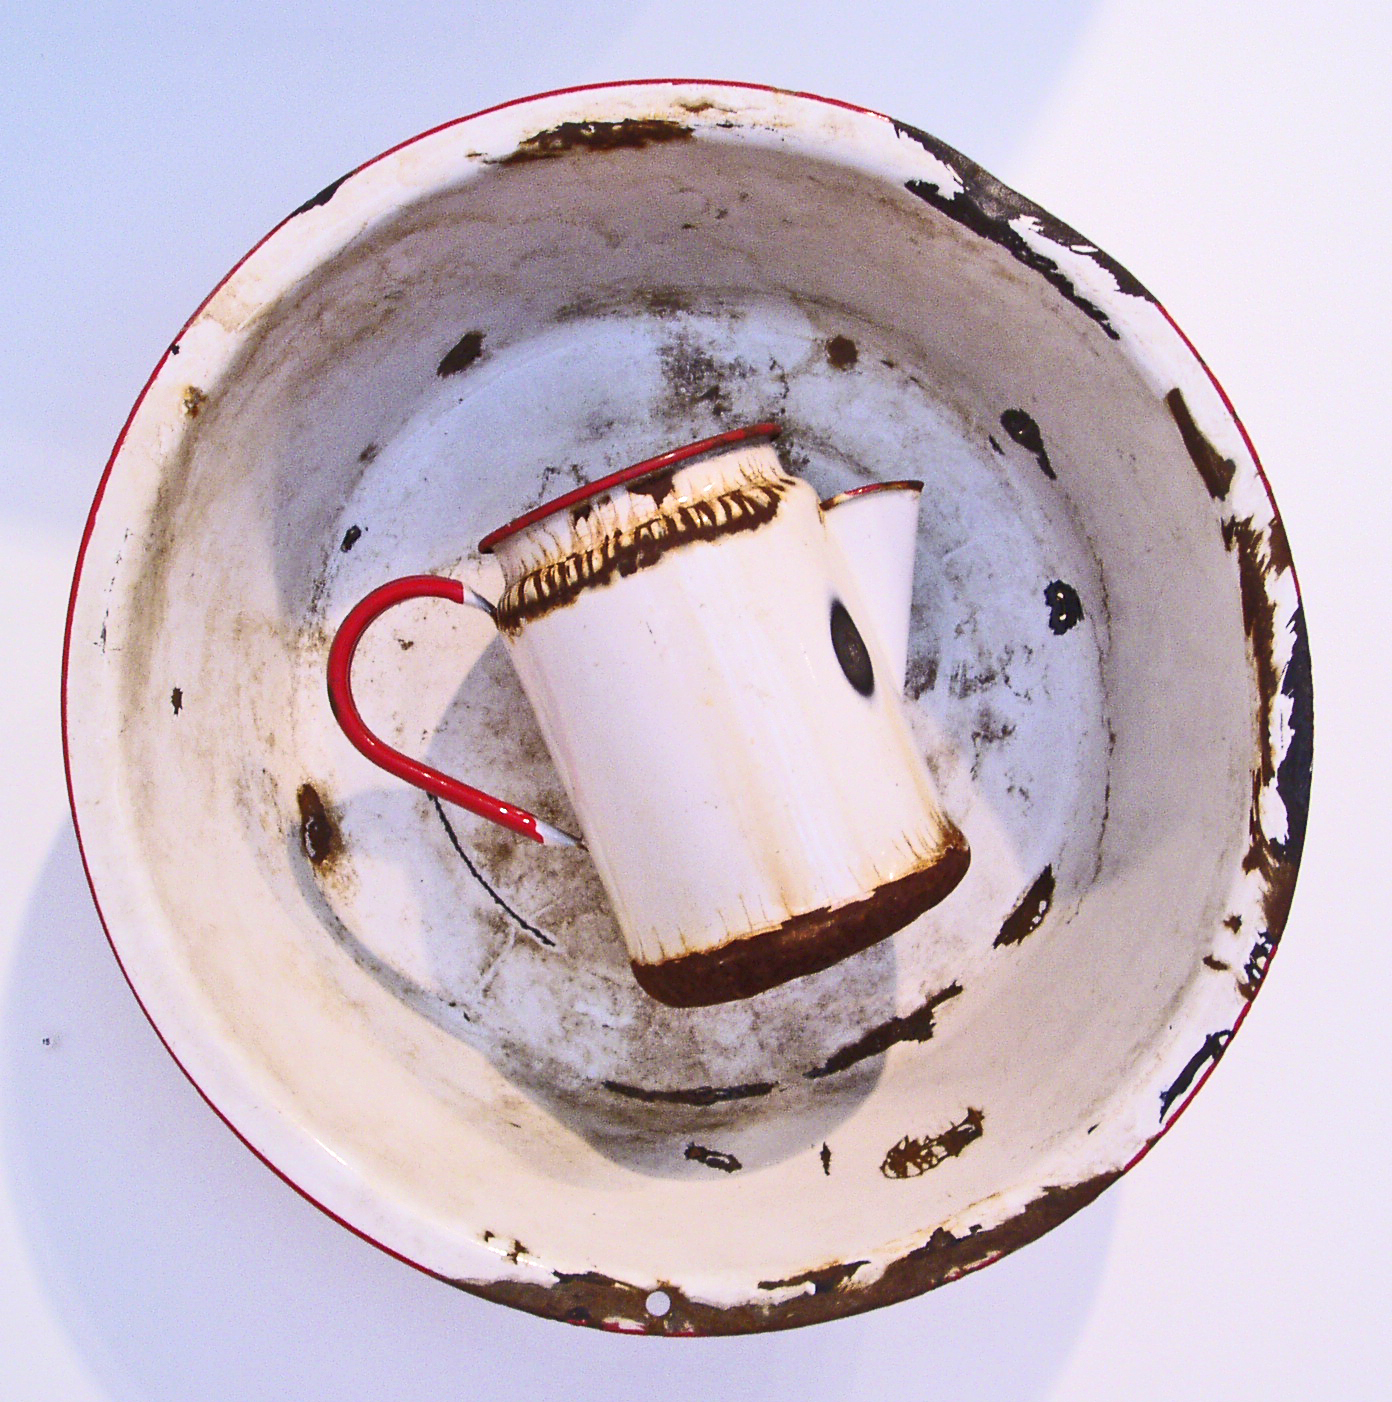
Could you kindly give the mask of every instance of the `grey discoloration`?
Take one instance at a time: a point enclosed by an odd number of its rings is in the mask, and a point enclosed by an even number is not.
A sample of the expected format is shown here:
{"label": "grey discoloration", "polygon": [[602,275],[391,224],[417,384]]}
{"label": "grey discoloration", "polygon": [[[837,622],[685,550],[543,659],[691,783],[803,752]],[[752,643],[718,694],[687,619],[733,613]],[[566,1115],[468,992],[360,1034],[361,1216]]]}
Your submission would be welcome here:
{"label": "grey discoloration", "polygon": [[461,373],[471,367],[482,356],[485,333],[480,330],[469,330],[445,354],[438,364],[436,372],[439,377],[444,378]]}
{"label": "grey discoloration", "polygon": [[1008,946],[1018,944],[1040,927],[1051,905],[1055,887],[1055,881],[1052,864],[1044,868],[1003,924],[993,943],[995,947]]}
{"label": "grey discoloration", "polygon": [[962,986],[954,983],[930,997],[921,1007],[909,1014],[891,1019],[872,1029],[859,1039],[839,1049],[821,1066],[804,1074],[811,1080],[836,1074],[865,1059],[881,1055],[895,1045],[904,1041],[926,1042],[934,1033],[936,1012],[940,1005],[962,993]]}
{"label": "grey discoloration", "polygon": [[684,1157],[688,1160],[697,1162],[725,1173],[733,1173],[739,1171],[743,1166],[740,1160],[733,1154],[714,1150],[693,1141],[686,1146]]}
{"label": "grey discoloration", "polygon": [[919,1138],[906,1135],[888,1151],[881,1166],[881,1171],[887,1178],[902,1179],[919,1177],[944,1163],[947,1159],[960,1156],[969,1145],[982,1137],[984,1130],[984,1114],[980,1109],[969,1108],[963,1118],[937,1135]]}

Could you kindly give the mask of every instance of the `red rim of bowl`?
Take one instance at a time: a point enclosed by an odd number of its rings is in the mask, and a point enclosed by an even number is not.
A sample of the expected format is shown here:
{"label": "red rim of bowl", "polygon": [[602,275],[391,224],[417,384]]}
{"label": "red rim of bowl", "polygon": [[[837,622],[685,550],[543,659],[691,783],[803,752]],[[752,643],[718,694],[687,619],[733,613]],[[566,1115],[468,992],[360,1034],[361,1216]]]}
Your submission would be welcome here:
{"label": "red rim of bowl", "polygon": [[577,488],[529,511],[487,534],[479,543],[479,551],[489,553],[497,544],[543,519],[613,488],[630,484],[644,477],[723,449],[758,439],[772,439],[780,434],[781,426],[773,422],[765,422],[729,431],[691,443],[632,465]]}
{"label": "red rim of bowl", "polygon": [[917,479],[905,479],[868,484],[837,493],[821,501],[820,506],[823,511],[829,510],[850,500],[874,493],[891,490],[902,490],[920,492],[924,491],[925,483]]}

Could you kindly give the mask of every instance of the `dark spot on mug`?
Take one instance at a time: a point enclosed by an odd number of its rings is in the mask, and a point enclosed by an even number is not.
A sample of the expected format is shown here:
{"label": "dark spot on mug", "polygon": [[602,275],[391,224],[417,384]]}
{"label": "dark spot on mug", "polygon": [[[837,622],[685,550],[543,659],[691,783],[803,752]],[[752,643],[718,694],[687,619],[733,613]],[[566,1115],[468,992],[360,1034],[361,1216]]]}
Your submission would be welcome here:
{"label": "dark spot on mug", "polygon": [[988,441],[990,446],[996,454],[1003,455],[1004,451],[999,442],[994,435],[988,435]]}
{"label": "dark spot on mug", "polygon": [[831,1171],[832,1153],[827,1143],[823,1142],[820,1152],[820,1159],[824,1175],[829,1176]]}
{"label": "dark spot on mug", "polygon": [[340,553],[346,553],[350,551],[360,538],[363,530],[357,525],[352,525],[346,531],[340,545]]}
{"label": "dark spot on mug", "polygon": [[830,622],[831,639],[837,660],[853,689],[863,696],[870,697],[874,689],[874,676],[870,657],[863,639],[848,611],[840,600],[834,600],[831,607]]}
{"label": "dark spot on mug", "polygon": [[1042,434],[1036,421],[1024,410],[1012,408],[1003,412],[1000,417],[1001,425],[1012,440],[1035,456],[1040,468],[1050,480],[1056,480],[1056,475],[1044,445]]}
{"label": "dark spot on mug", "polygon": [[178,715],[182,709],[183,703],[183,696],[182,689],[178,687],[173,687],[171,694],[171,703],[174,714]]}
{"label": "dark spot on mug", "polygon": [[478,330],[468,331],[446,354],[437,365],[437,375],[442,378],[448,377],[466,370],[477,361],[482,353],[484,333]]}
{"label": "dark spot on mug", "polygon": [[1057,635],[1065,634],[1084,618],[1084,611],[1077,591],[1069,584],[1056,580],[1046,586],[1044,597],[1049,607],[1049,628]]}
{"label": "dark spot on mug", "polygon": [[371,464],[376,458],[380,450],[376,443],[368,443],[362,450],[359,455],[359,461],[365,464]]}
{"label": "dark spot on mug", "polygon": [[1160,1096],[1160,1117],[1162,1122],[1175,1100],[1187,1091],[1204,1065],[1210,1062],[1214,1065],[1221,1059],[1233,1034],[1231,1030],[1223,1030],[1209,1035],[1199,1049],[1181,1071],[1176,1079]]}
{"label": "dark spot on mug", "polygon": [[178,355],[181,351],[180,343],[176,341],[169,348],[169,353],[172,355]]}
{"label": "dark spot on mug", "polygon": [[1180,389],[1175,388],[1168,393],[1165,401],[1174,419],[1186,449],[1209,493],[1216,500],[1224,500],[1230,488],[1236,471],[1236,462],[1222,456],[1196,424]]}
{"label": "dark spot on mug", "polygon": [[832,367],[841,371],[847,371],[854,367],[858,359],[858,348],[854,340],[844,335],[836,335],[826,342],[826,352],[827,358]]}
{"label": "dark spot on mug", "polygon": [[[626,485],[630,495],[647,496],[658,505],[674,492],[674,477],[680,465],[650,473]],[[701,398],[707,398],[711,392],[709,391]]]}
{"label": "dark spot on mug", "polygon": [[936,1011],[941,1004],[962,994],[962,986],[956,982],[934,994],[918,1009],[908,1014],[890,1019],[833,1053],[823,1065],[803,1074],[808,1079],[817,1079],[840,1072],[861,1061],[882,1054],[895,1045],[905,1041],[924,1042],[930,1040],[934,1032]]}
{"label": "dark spot on mug", "polygon": [[732,1154],[714,1150],[695,1143],[689,1143],[683,1156],[688,1160],[698,1162],[726,1173],[732,1173],[740,1170],[743,1166],[739,1159]]}
{"label": "dark spot on mug", "polygon": [[1204,965],[1212,970],[1225,972],[1231,970],[1231,965],[1211,955],[1206,955],[1203,960]]}

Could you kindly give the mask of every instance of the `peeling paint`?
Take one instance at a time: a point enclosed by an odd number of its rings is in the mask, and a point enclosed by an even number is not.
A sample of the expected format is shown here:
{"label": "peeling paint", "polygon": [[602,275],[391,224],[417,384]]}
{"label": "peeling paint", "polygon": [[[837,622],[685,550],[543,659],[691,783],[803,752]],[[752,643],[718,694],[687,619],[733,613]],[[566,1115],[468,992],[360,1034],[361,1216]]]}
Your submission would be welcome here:
{"label": "peeling paint", "polygon": [[1084,611],[1079,595],[1073,586],[1061,580],[1054,580],[1047,585],[1044,591],[1044,599],[1049,608],[1049,627],[1053,633],[1060,636],[1066,633],[1084,618]]}
{"label": "peeling paint", "polygon": [[1231,1028],[1210,1034],[1199,1049],[1186,1064],[1174,1081],[1160,1094],[1160,1119],[1163,1120],[1174,1102],[1187,1091],[1204,1065],[1210,1062],[1216,1065],[1221,1058],[1233,1034]]}
{"label": "peeling paint", "polygon": [[1230,489],[1236,470],[1235,461],[1222,456],[1197,426],[1180,389],[1174,388],[1166,396],[1165,401],[1178,428],[1188,453],[1211,496],[1216,500],[1223,500]]}
{"label": "peeling paint", "polygon": [[993,943],[993,948],[1018,944],[1040,927],[1051,905],[1056,883],[1051,864],[1047,865],[1031,885],[1016,907],[1003,923]]}
{"label": "peeling paint", "polygon": [[926,1042],[931,1038],[935,1029],[935,1015],[939,1006],[962,993],[962,986],[955,982],[933,995],[920,1008],[909,1014],[894,1018],[874,1028],[855,1041],[839,1049],[821,1066],[804,1074],[809,1079],[817,1079],[840,1072],[861,1061],[882,1054],[898,1043],[907,1041]]}
{"label": "peeling paint", "polygon": [[684,1157],[688,1160],[695,1161],[725,1173],[733,1173],[741,1170],[743,1166],[740,1160],[733,1154],[714,1150],[694,1142],[688,1144],[684,1152]]}
{"label": "peeling paint", "polygon": [[686,1105],[702,1107],[768,1095],[777,1087],[775,1082],[764,1082],[722,1087],[704,1086],[686,1089],[658,1090],[624,1084],[606,1079],[602,1084],[606,1090],[627,1098],[648,1103]]}
{"label": "peeling paint", "polygon": [[649,145],[688,140],[694,135],[692,127],[669,120],[627,118],[617,121],[569,121],[527,138],[499,164],[510,165],[555,158],[574,152],[605,152],[640,149]]}
{"label": "peeling paint", "polygon": [[485,333],[480,330],[471,330],[463,335],[439,361],[436,372],[438,377],[445,378],[465,371],[482,356]]}
{"label": "peeling paint", "polygon": [[937,1135],[921,1138],[905,1136],[888,1151],[881,1166],[881,1173],[888,1178],[903,1179],[918,1177],[939,1166],[949,1158],[958,1157],[972,1143],[984,1135],[984,1114],[979,1108],[968,1108],[964,1118]]}
{"label": "peeling paint", "polygon": [[[1038,424],[1025,410],[1012,408],[1004,411],[1000,416],[1001,426],[1013,441],[1034,455],[1042,472],[1049,480],[1057,480],[1057,475],[1052,465]],[[998,447],[992,437],[992,445]]]}

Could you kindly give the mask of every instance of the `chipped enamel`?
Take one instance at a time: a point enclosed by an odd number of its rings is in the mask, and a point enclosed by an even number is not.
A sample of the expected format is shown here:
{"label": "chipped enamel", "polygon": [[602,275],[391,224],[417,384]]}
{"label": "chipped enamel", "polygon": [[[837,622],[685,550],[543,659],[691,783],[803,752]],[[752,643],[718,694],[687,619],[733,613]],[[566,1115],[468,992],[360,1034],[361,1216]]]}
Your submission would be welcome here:
{"label": "chipped enamel", "polygon": [[[904,1298],[988,1263],[1089,1203],[1166,1130],[1230,1043],[1281,937],[1299,863],[1312,754],[1309,661],[1295,573],[1262,471],[1222,394],[1161,307],[1105,255],[929,137],[882,117],[804,96],[732,85],[659,82],[552,94],[471,117],[406,144],[331,187],[269,235],[211,296],[155,371],[111,460],[79,564],[66,654],[65,729],[76,821],[101,913],[130,982],[170,1050],[219,1113],[280,1173],[358,1232],[462,1288],[560,1319],[656,1333],[737,1332],[814,1322]],[[582,851],[528,846],[387,780],[349,747],[330,717],[322,678],[331,635],[352,604],[385,578],[447,572],[495,600],[502,570],[466,546],[525,507],[673,445],[776,417],[786,464],[823,499],[868,483],[922,478],[902,705],[918,756],[972,846],[972,866],[955,895],[899,934],[829,970],[725,1008],[663,1009],[638,990],[594,866]],[[568,831],[576,817],[486,614],[424,602],[403,607],[364,641],[356,683],[366,719],[397,745],[517,800]],[[1230,481],[1192,454],[1168,399],[1175,390]],[[1009,409],[1036,423],[1053,475],[1000,425]],[[1075,591],[1082,617],[1057,633],[1044,592],[1055,580]]]}

